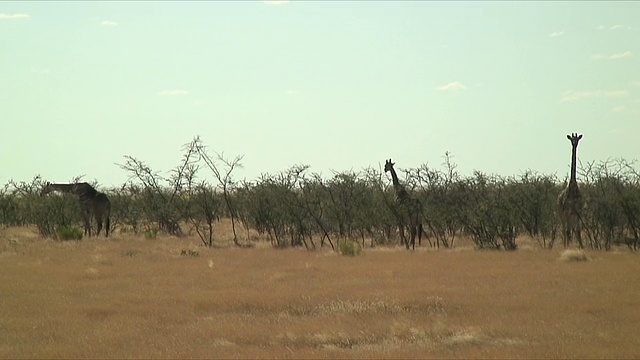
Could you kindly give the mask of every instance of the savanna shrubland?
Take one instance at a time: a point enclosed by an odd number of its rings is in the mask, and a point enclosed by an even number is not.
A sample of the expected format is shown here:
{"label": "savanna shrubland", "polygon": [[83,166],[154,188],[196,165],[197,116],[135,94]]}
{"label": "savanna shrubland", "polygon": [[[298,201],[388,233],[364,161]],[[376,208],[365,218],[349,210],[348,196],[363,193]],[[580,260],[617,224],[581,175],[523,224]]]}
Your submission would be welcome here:
{"label": "savanna shrubland", "polygon": [[[217,153],[211,154],[198,137],[184,147],[182,161],[165,176],[134,156],[127,156],[119,167],[130,175],[130,180],[116,189],[99,189],[107,194],[111,202],[111,230],[148,234],[159,232],[176,236],[195,233],[205,246],[213,246],[214,242],[222,240],[241,245],[257,239],[266,239],[276,248],[300,246],[310,250],[325,246],[335,249],[346,241],[357,241],[360,247],[399,243],[393,186],[381,169],[367,168],[359,172],[349,171],[325,176],[310,171],[308,165],[296,165],[275,174],[265,174],[253,181],[235,181],[234,170],[241,166],[242,155],[231,159]],[[466,176],[458,172],[450,154],[445,153],[443,165],[436,167],[424,164],[416,168],[399,169],[404,178],[399,179],[410,193],[422,202],[426,242],[435,247],[453,248],[459,236],[468,237],[480,249],[517,249],[517,236],[527,235],[537,240],[540,247],[551,248],[560,236],[560,226],[557,214],[557,196],[566,183],[555,176],[529,170],[519,175],[503,176],[476,171]],[[590,163],[579,165],[579,184],[586,201],[582,218],[583,238],[588,248],[607,250],[621,244],[637,249],[640,237],[640,177],[635,162],[617,159]],[[80,224],[82,219],[77,200],[70,195],[38,196],[45,180],[37,176],[29,182],[9,182],[0,191],[0,225],[5,226],[35,225],[42,236],[55,236],[57,229]],[[231,219],[232,239],[214,239],[214,228],[222,218]]]}

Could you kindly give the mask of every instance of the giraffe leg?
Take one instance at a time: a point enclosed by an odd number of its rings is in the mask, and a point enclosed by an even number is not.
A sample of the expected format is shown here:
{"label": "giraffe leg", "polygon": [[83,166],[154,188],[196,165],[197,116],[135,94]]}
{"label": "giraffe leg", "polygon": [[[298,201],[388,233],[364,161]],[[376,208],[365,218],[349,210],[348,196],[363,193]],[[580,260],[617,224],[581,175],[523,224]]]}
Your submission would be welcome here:
{"label": "giraffe leg", "polygon": [[412,226],[411,229],[410,233],[411,237],[411,245],[413,250],[415,250],[415,246],[416,232],[416,226]]}
{"label": "giraffe leg", "polygon": [[103,226],[103,222],[102,217],[98,217],[96,218],[97,222],[97,230],[96,237],[99,236],[100,233]]}
{"label": "giraffe leg", "polygon": [[86,237],[88,235],[90,238],[91,234],[90,217],[88,213],[85,212],[84,215],[84,233]]}
{"label": "giraffe leg", "polygon": [[575,235],[578,241],[578,242],[580,249],[583,249],[583,243],[581,237],[581,230],[580,225],[577,225],[575,228]]}
{"label": "giraffe leg", "polygon": [[401,239],[405,245],[408,250],[409,248],[409,244],[408,240],[405,235],[404,226],[405,225],[401,225],[399,226],[399,230],[401,238]]}

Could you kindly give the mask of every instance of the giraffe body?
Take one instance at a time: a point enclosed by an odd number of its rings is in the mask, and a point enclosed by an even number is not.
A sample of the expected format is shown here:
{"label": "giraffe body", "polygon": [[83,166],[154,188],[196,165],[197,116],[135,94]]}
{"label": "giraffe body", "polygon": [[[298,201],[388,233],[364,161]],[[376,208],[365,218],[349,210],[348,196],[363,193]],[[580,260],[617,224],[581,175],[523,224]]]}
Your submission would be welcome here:
{"label": "giraffe body", "polygon": [[[385,172],[390,172],[392,177],[393,184],[395,192],[396,213],[399,224],[399,228],[400,236],[408,250],[411,246],[415,251],[415,239],[417,234],[419,245],[420,245],[423,231],[422,218],[422,206],[419,200],[411,197],[404,187],[400,183],[396,172],[393,167],[394,163],[390,159],[385,162]],[[409,233],[410,239],[406,239],[405,228]]]}
{"label": "giraffe body", "polygon": [[103,226],[103,220],[105,224],[105,236],[108,237],[110,225],[110,211],[111,207],[110,202],[106,194],[99,192],[86,182],[69,184],[56,184],[47,182],[39,195],[43,196],[54,191],[76,195],[79,199],[81,207],[83,211],[84,227],[84,231],[85,235],[91,236],[91,218],[95,217],[97,224],[97,231],[96,236],[98,236]]}
{"label": "giraffe body", "polygon": [[578,185],[576,176],[577,160],[577,151],[578,143],[582,136],[574,133],[566,137],[571,141],[572,147],[571,168],[570,179],[566,188],[562,190],[558,197],[558,211],[562,227],[563,244],[565,248],[569,246],[572,240],[576,238],[581,249],[583,245],[581,237],[582,212],[584,205],[584,200]]}

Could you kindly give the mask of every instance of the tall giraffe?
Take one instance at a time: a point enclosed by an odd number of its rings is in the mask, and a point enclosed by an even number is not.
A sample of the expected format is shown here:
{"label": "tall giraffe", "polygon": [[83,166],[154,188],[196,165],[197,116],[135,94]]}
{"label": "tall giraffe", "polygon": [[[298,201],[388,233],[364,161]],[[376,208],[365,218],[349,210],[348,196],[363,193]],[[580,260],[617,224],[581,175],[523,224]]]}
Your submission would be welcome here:
{"label": "tall giraffe", "polygon": [[[393,185],[396,195],[396,206],[397,204],[399,227],[400,235],[407,249],[410,249],[410,244],[415,251],[415,242],[416,234],[418,237],[419,245],[421,244],[422,232],[423,232],[422,217],[422,207],[419,200],[410,196],[402,184],[400,184],[398,177],[393,167],[395,165],[390,159],[386,161],[384,171],[391,173]],[[405,227],[408,227],[411,238],[410,243],[409,242],[405,236]]]}
{"label": "tall giraffe", "polygon": [[580,248],[583,247],[581,236],[581,217],[584,204],[584,200],[578,185],[576,177],[577,149],[578,143],[583,135],[573,133],[567,136],[571,143],[572,147],[570,180],[566,188],[562,190],[558,197],[558,210],[562,226],[563,246],[568,247],[573,238],[577,238]]}
{"label": "tall giraffe", "polygon": [[103,225],[103,220],[105,220],[105,237],[108,237],[110,225],[110,211],[111,207],[110,202],[106,194],[99,192],[86,182],[67,184],[58,184],[47,182],[40,194],[40,197],[55,191],[72,194],[78,196],[83,213],[84,225],[84,231],[85,235],[91,236],[91,216],[95,217],[97,224],[97,231],[96,236],[99,235]]}

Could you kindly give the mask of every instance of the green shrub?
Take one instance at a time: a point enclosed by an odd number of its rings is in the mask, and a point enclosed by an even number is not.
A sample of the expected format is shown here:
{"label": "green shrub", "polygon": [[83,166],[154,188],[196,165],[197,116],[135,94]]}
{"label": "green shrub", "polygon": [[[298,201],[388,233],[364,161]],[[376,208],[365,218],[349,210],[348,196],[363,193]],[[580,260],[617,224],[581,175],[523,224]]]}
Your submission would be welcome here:
{"label": "green shrub", "polygon": [[134,234],[136,233],[135,229],[131,226],[126,225],[122,225],[119,229],[119,231],[121,234],[134,233]]}
{"label": "green shrub", "polygon": [[144,235],[146,239],[155,239],[159,230],[158,228],[154,227],[144,232]]}
{"label": "green shrub", "polygon": [[345,256],[354,256],[359,255],[362,249],[358,243],[354,241],[352,241],[346,240],[348,241],[344,241],[340,242],[338,247],[339,249],[340,254],[344,255]]}
{"label": "green shrub", "polygon": [[59,226],[56,230],[56,236],[57,240],[61,241],[76,240],[81,240],[83,236],[83,230],[77,227],[71,226]]}

